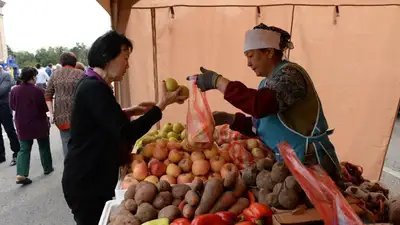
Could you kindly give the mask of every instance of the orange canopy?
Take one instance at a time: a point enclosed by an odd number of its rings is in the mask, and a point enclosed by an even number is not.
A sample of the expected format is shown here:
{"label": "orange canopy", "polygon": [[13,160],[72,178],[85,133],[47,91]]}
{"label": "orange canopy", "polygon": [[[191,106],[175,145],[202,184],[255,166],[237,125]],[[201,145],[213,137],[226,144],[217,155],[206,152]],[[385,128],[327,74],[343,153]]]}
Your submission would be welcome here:
{"label": "orange canopy", "polygon": [[[260,81],[246,65],[246,60],[243,54],[244,32],[259,23],[277,26],[291,32],[294,48],[290,53],[290,60],[299,63],[308,71],[314,82],[321,99],[330,127],[336,129],[332,137],[341,161],[348,161],[363,166],[365,176],[370,179],[379,179],[392,129],[400,97],[400,69],[397,65],[400,61],[399,47],[400,33],[400,0],[160,0],[97,0],[110,14],[115,28],[124,33],[134,42],[134,50],[131,56],[129,74],[119,86],[118,94],[121,104],[125,106],[149,100],[157,100],[157,85],[162,79],[173,77],[184,85],[186,76],[198,73],[200,65],[216,71],[233,80],[240,80],[250,87],[256,88]],[[186,105],[174,105],[167,108],[164,113],[162,122],[185,122]],[[207,96],[213,110],[234,112],[239,111],[225,101],[220,93],[211,91]]]}

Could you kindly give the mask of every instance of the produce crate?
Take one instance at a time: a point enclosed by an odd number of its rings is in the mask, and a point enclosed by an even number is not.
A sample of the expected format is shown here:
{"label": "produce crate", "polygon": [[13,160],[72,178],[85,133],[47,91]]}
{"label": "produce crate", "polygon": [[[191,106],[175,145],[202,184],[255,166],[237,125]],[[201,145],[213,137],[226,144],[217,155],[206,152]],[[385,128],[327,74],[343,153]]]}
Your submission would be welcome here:
{"label": "produce crate", "polygon": [[121,189],[121,179],[119,179],[116,186],[115,191],[115,202],[116,200],[118,204],[121,203],[124,198],[124,197],[126,190],[127,189]]}
{"label": "produce crate", "polygon": [[119,202],[116,200],[109,200],[111,201],[107,201],[104,208],[99,222],[98,225],[107,225],[108,223],[109,217],[113,208],[117,206],[121,202]]}

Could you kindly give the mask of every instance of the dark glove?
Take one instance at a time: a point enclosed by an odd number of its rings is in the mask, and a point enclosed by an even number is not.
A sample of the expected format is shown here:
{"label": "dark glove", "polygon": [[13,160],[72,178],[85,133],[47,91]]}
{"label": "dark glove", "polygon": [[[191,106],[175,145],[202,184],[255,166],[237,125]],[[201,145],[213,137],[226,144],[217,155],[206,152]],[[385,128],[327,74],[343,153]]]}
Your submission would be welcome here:
{"label": "dark glove", "polygon": [[[215,89],[216,89],[217,81],[217,79],[222,75],[220,75],[214,71],[208,70],[202,67],[200,67],[201,74],[196,75],[197,77],[197,79],[196,84],[199,89],[204,92],[208,90]],[[191,78],[189,77],[186,79],[188,80]]]}
{"label": "dark glove", "polygon": [[214,111],[213,113],[213,117],[215,122],[216,127],[217,126],[225,124],[227,124],[231,125],[234,121],[234,114],[230,114],[225,112]]}

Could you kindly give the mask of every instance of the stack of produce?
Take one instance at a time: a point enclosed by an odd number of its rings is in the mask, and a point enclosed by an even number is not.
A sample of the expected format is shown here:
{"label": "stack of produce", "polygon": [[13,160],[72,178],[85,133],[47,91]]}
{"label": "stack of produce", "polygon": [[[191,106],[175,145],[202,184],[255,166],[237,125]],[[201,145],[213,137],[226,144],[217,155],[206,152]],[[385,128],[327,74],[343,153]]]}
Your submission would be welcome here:
{"label": "stack of produce", "polygon": [[[122,182],[121,189],[127,189],[131,184],[135,184],[143,180],[151,182],[155,184],[161,180],[165,180],[172,184],[180,184],[189,183],[199,180],[205,181],[211,178],[225,178],[229,172],[237,172],[253,162],[271,155],[260,143],[257,139],[242,140],[232,144],[225,143],[220,146],[214,143],[211,148],[204,151],[190,151],[182,146],[182,140],[185,139],[186,131],[185,126],[179,123],[174,124],[168,123],[161,130],[155,131],[151,131],[141,138],[139,152],[133,155],[133,162],[130,166],[128,173],[124,178]],[[237,160],[242,158],[246,158],[251,160],[246,164],[239,160]]]}
{"label": "stack of produce", "polygon": [[125,198],[117,208],[112,211],[109,220],[109,225],[122,225],[129,224],[133,225],[146,224],[154,221],[154,224],[168,224],[173,221],[184,221],[188,224],[198,225],[203,223],[227,225],[233,224],[241,220],[247,220],[249,224],[259,224],[263,221],[267,224],[271,224],[272,211],[266,206],[262,204],[256,203],[253,195],[247,191],[245,183],[241,176],[234,172],[229,172],[225,179],[221,179],[213,178],[205,182],[198,180],[190,185],[184,184],[171,185],[167,182],[162,180],[156,185],[150,182],[144,181],[130,186],[125,194]]}

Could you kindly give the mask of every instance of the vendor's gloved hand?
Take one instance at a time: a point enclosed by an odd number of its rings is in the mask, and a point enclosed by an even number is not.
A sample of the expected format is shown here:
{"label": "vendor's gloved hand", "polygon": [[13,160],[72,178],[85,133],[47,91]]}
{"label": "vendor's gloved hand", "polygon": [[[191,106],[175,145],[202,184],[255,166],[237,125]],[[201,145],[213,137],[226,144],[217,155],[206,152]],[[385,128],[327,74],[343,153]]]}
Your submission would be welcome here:
{"label": "vendor's gloved hand", "polygon": [[[217,84],[217,80],[221,75],[211,70],[208,70],[202,67],[200,67],[201,74],[196,75],[197,77],[197,79],[196,84],[199,89],[204,92],[208,90],[214,89],[218,88],[216,86]],[[188,77],[187,80],[190,80],[190,77]]]}
{"label": "vendor's gloved hand", "polygon": [[215,123],[216,127],[217,126],[225,124],[227,124],[231,125],[234,121],[234,114],[230,114],[225,112],[215,111],[213,112],[213,116]]}

